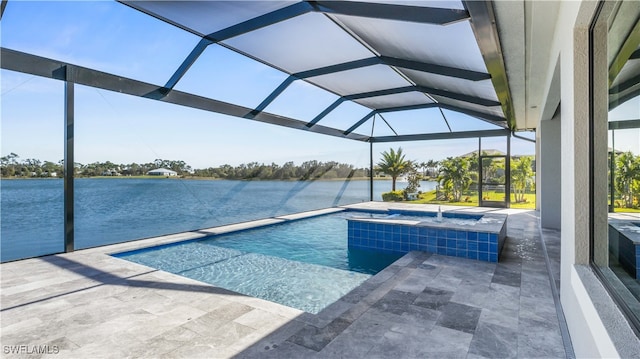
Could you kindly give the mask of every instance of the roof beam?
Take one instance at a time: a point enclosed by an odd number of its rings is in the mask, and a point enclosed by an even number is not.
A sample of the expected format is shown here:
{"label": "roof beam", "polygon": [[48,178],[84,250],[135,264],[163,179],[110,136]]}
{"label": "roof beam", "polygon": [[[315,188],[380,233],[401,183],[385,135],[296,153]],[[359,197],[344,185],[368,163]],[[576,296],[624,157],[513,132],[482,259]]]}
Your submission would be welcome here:
{"label": "roof beam", "polygon": [[495,115],[488,114],[481,112],[441,103],[427,103],[423,104],[411,105],[387,108],[380,109],[376,110],[380,113],[403,111],[420,109],[435,108],[437,107],[461,113],[466,114],[470,116],[475,117],[488,122],[494,125],[500,126],[504,126],[506,119]]}
{"label": "roof beam", "polygon": [[378,143],[390,142],[413,141],[430,140],[453,139],[467,138],[490,137],[507,136],[510,134],[510,130],[506,129],[497,129],[495,130],[467,131],[459,132],[430,133],[428,134],[403,135],[395,136],[387,136],[371,137],[369,142]]}
{"label": "roof beam", "polygon": [[[78,84],[133,96],[140,97],[207,111],[241,118],[247,115],[253,109],[180,91],[174,90],[165,95],[159,95],[163,87],[79,66],[1,47],[0,52],[0,68],[8,70],[54,79],[73,82]],[[336,129],[318,125],[310,129],[306,126],[306,122],[261,111],[253,120],[295,129],[310,131],[327,135],[367,142],[370,136],[348,133]]]}
{"label": "roof beam", "polygon": [[474,81],[478,81],[490,79],[491,75],[487,73],[438,65],[425,63],[417,61],[402,59],[386,56],[381,56],[380,58],[382,62],[388,65],[413,70],[430,73],[452,77]]}
{"label": "roof beam", "polygon": [[492,82],[506,118],[508,127],[513,130],[516,126],[516,122],[515,113],[512,100],[503,56],[499,37],[496,25],[496,21],[492,3],[489,1],[472,1],[464,0],[463,3],[470,15],[471,19],[470,24],[474,33],[485,63],[490,74]]}
{"label": "roof beam", "polygon": [[364,17],[382,19],[403,21],[441,25],[445,25],[469,19],[469,13],[464,10],[402,5],[374,3],[366,2],[336,1],[308,1],[319,11],[325,13]]}
{"label": "roof beam", "polygon": [[610,130],[627,129],[633,129],[640,128],[640,119],[634,119],[632,120],[611,121],[608,123],[608,127]]}
{"label": "roof beam", "polygon": [[1,20],[4,14],[5,9],[7,4],[7,0],[2,0],[0,4],[0,20]]}
{"label": "roof beam", "polygon": [[334,73],[366,67],[379,64],[382,64],[382,60],[376,56],[371,58],[367,58],[323,67],[300,72],[293,74],[293,76],[301,79],[324,75]]}
{"label": "roof beam", "polygon": [[381,96],[395,94],[410,92],[421,92],[466,102],[486,106],[501,106],[500,102],[452,92],[424,86],[407,86],[404,87],[382,90],[345,96],[346,99],[351,100]]}
{"label": "roof beam", "polygon": [[307,2],[302,1],[288,6],[240,23],[207,35],[206,38],[214,42],[219,42],[253,31],[308,13],[314,11],[314,8]]}
{"label": "roof beam", "polygon": [[351,133],[356,129],[367,121],[377,113],[375,112],[377,111],[373,110],[352,126],[350,128],[343,132],[344,135],[347,135]]}
{"label": "roof beam", "polygon": [[289,76],[264,100],[253,110],[244,117],[247,118],[254,118],[257,114],[261,112],[271,103],[283,92],[297,79],[293,76]]}
{"label": "roof beam", "polygon": [[312,6],[305,2],[300,2],[257,17],[204,36],[172,76],[165,86],[167,94],[185,74],[209,45],[274,24],[310,12],[314,10]]}
{"label": "roof beam", "polygon": [[332,111],[336,108],[343,102],[344,102],[346,98],[340,97],[333,103],[318,115],[311,121],[305,125],[309,128],[313,126],[323,118],[325,117]]}

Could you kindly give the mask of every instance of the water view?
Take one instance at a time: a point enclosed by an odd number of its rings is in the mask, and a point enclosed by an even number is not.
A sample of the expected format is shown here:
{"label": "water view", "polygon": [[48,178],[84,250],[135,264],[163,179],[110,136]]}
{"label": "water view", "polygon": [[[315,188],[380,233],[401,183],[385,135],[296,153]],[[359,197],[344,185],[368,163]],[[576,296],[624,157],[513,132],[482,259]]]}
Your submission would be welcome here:
{"label": "water view", "polygon": [[[79,249],[186,231],[340,205],[369,201],[369,182],[365,180],[351,181],[253,181],[158,179],[88,178],[75,180],[75,246]],[[1,225],[0,258],[1,262],[54,253],[63,252],[63,181],[52,179],[31,179],[27,180],[1,180]],[[390,181],[378,180],[374,182],[374,200],[381,200],[381,193],[389,191]],[[435,182],[422,182],[420,190],[425,191],[435,189]]]}

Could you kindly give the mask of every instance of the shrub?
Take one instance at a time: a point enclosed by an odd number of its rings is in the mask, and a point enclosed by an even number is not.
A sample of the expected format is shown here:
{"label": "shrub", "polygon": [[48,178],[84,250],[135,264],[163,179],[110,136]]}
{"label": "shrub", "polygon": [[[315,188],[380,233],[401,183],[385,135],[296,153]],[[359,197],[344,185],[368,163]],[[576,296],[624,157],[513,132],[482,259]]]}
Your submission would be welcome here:
{"label": "shrub", "polygon": [[404,191],[400,190],[395,190],[397,191],[393,191],[387,192],[382,194],[382,198],[384,202],[393,201],[402,201],[404,198]]}

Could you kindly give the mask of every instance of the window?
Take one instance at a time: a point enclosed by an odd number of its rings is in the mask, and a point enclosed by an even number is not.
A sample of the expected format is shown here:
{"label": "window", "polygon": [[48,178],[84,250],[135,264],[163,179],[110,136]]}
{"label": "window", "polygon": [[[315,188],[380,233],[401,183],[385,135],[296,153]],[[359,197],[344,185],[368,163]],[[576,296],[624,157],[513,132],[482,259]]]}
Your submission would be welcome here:
{"label": "window", "polygon": [[640,328],[640,9],[634,1],[602,2],[599,14],[591,26],[591,79],[592,83],[591,98],[591,223],[591,262],[607,288],[636,329],[637,335]]}

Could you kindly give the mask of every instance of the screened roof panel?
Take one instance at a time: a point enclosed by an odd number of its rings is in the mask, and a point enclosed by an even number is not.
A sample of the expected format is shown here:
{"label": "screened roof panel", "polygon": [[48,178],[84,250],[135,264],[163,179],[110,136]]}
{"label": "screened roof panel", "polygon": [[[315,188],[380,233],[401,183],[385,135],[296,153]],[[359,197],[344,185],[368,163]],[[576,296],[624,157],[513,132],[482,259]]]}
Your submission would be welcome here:
{"label": "screened roof panel", "polygon": [[289,73],[294,73],[303,71],[371,57],[372,53],[359,43],[355,39],[335,25],[332,21],[322,14],[313,13],[303,15],[226,40],[223,43],[242,52],[266,62]]}
{"label": "screened roof panel", "polygon": [[374,19],[342,15],[332,15],[382,55],[434,64],[450,66],[463,69],[484,72],[488,72],[472,30],[467,20],[443,26],[381,19]]}
{"label": "screened roof panel", "polygon": [[483,130],[487,130],[500,129],[501,127],[492,124],[484,121],[479,121],[475,118],[470,116],[449,110],[443,109],[443,112],[450,126],[453,131],[464,131]]}
{"label": "screened roof panel", "polygon": [[[138,11],[114,2],[55,1],[50,3],[34,1],[10,1],[7,5],[1,21],[1,42],[3,47],[37,55],[151,83],[164,83],[198,42],[200,38]],[[24,26],[26,20],[30,26]]]}
{"label": "screened roof panel", "polygon": [[334,102],[338,97],[313,85],[302,81],[295,81],[279,96],[265,108],[264,111],[305,121],[310,121],[326,108]]}
{"label": "screened roof panel", "polygon": [[434,103],[431,99],[421,92],[408,92],[406,93],[396,94],[373,97],[355,100],[355,102],[367,107],[374,109],[382,109],[395,107],[427,104]]}
{"label": "screened roof panel", "polygon": [[[464,6],[463,6],[461,1],[453,1],[423,0],[400,0],[396,1],[392,0],[367,0],[367,2],[376,3],[388,4],[413,6],[430,7],[436,8],[455,9],[464,10]],[[347,0],[350,1],[363,1],[361,0]]]}
{"label": "screened roof panel", "polygon": [[490,79],[478,81],[474,81],[424,72],[406,69],[400,69],[402,72],[418,85],[435,88],[476,97],[491,100],[498,101],[498,99]]}
{"label": "screened roof panel", "polygon": [[457,100],[455,100],[439,96],[433,96],[434,99],[440,103],[457,107],[464,109],[475,111],[495,116],[504,117],[500,106],[488,107]]}
{"label": "screened roof panel", "polygon": [[436,107],[431,109],[424,109],[387,113],[383,114],[383,116],[395,131],[400,135],[406,135],[420,133],[435,133],[450,132],[440,112]]}
{"label": "screened roof panel", "polygon": [[342,95],[346,95],[362,93],[386,89],[409,86],[412,84],[408,81],[390,67],[383,65],[375,65],[351,70],[338,72],[314,77],[307,79],[311,82]]}
{"label": "screened roof panel", "polygon": [[339,129],[346,129],[350,127],[358,120],[362,118],[369,113],[371,110],[356,103],[349,101],[345,101],[319,121],[318,124]]}
{"label": "screened roof panel", "polygon": [[254,1],[180,1],[178,7],[174,2],[168,1],[144,1],[144,5],[140,7],[140,1],[123,1],[123,3],[136,7],[142,8],[146,11],[166,19],[183,27],[186,27],[202,35],[208,35],[231,26],[285,7],[296,2],[294,1]]}
{"label": "screened roof panel", "polygon": [[221,46],[213,45],[208,47],[176,86],[174,89],[248,107],[254,108],[267,98],[280,83],[286,79],[286,74]]}

